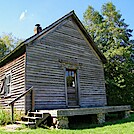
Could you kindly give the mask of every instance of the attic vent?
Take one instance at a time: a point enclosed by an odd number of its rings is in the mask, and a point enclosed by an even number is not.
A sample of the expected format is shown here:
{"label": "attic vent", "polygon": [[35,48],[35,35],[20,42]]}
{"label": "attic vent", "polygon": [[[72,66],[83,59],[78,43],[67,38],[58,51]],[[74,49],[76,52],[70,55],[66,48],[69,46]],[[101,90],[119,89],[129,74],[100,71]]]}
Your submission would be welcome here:
{"label": "attic vent", "polygon": [[40,24],[36,24],[34,28],[34,33],[37,34],[41,32],[42,30],[42,26],[41,28]]}

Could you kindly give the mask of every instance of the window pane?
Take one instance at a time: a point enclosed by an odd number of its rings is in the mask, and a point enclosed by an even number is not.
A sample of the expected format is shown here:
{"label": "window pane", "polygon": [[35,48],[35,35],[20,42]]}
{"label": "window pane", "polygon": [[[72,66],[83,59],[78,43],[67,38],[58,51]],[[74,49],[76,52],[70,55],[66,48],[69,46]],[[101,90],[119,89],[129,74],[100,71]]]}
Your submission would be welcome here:
{"label": "window pane", "polygon": [[75,70],[67,69],[66,72],[66,77],[67,87],[75,87]]}
{"label": "window pane", "polygon": [[71,76],[71,71],[69,71],[69,76]]}
{"label": "window pane", "polygon": [[68,75],[68,71],[66,71],[66,78]]}
{"label": "window pane", "polygon": [[72,75],[74,78],[74,71],[72,71]]}
{"label": "window pane", "polygon": [[7,86],[7,94],[11,93],[10,92],[10,86],[11,85]]}
{"label": "window pane", "polygon": [[6,80],[6,84],[9,84],[9,76],[7,76]]}
{"label": "window pane", "polygon": [[9,83],[11,83],[11,75],[7,76],[9,77]]}

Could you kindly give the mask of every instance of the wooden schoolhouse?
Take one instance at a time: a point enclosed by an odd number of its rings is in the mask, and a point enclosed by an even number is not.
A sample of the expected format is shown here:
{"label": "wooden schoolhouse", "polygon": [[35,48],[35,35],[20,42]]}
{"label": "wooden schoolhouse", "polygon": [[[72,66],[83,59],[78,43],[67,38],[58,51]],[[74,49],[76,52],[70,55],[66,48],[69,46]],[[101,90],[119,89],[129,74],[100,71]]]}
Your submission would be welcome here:
{"label": "wooden schoolhouse", "polygon": [[[100,51],[95,44],[88,33],[85,29],[81,22],[73,11],[67,14],[53,23],[49,26],[44,29],[43,30],[39,24],[37,24],[34,29],[35,34],[31,37],[27,39],[18,46],[10,53],[0,60],[0,81],[1,85],[0,92],[0,106],[4,108],[10,108],[10,104],[13,116],[13,109],[19,110],[25,113],[37,111],[40,112],[46,111],[50,114],[56,117],[64,117],[87,114],[93,114],[94,111],[99,116],[100,112],[105,114],[106,112],[110,112],[110,108],[114,111],[113,109],[116,109],[116,111],[127,110],[131,109],[128,106],[124,107],[106,107],[107,103],[106,96],[105,82],[103,66],[106,62],[106,58]],[[103,122],[103,119],[98,121]],[[104,116],[100,116],[104,118]]]}

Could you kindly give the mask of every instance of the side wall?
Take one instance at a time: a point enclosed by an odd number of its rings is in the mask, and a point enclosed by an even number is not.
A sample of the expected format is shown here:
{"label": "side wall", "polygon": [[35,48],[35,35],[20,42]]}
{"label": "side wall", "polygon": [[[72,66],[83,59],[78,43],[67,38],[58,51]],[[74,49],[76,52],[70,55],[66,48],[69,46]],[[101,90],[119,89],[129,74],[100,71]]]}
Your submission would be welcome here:
{"label": "side wall", "polygon": [[[10,96],[7,97],[3,95],[0,96],[0,106],[2,106],[4,108],[11,108],[8,106],[9,102],[10,102],[25,91],[25,54],[23,54],[23,55],[14,60],[0,68],[0,82],[3,76],[4,76],[6,72],[11,71],[11,92]],[[25,99],[24,97],[20,99],[15,103],[15,109],[18,110],[24,111],[25,109]]]}
{"label": "side wall", "polygon": [[[34,86],[35,94],[35,109],[47,109],[62,108],[66,108],[66,102],[65,79],[65,71],[64,71],[67,66],[71,66],[77,68],[79,79],[79,103],[81,107],[102,106],[106,105],[105,82],[104,77],[103,66],[101,61],[90,45],[86,40],[73,20],[70,19],[65,22],[56,28],[52,31],[48,33],[43,37],[33,42],[33,44],[28,45],[27,50],[26,79],[26,84],[27,88]],[[30,106],[30,100],[31,99],[27,98],[27,110]]]}

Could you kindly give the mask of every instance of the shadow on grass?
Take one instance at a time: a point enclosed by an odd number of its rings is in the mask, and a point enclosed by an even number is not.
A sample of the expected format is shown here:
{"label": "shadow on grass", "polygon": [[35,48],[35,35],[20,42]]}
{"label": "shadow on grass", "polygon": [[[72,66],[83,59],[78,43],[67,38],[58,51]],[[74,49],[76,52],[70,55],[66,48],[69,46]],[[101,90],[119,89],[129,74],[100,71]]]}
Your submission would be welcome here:
{"label": "shadow on grass", "polygon": [[102,127],[111,125],[120,124],[131,122],[134,122],[134,113],[131,113],[130,117],[125,119],[119,119],[115,118],[117,119],[114,118],[109,121],[106,122],[102,124],[98,124],[92,123],[94,124],[85,123],[81,123],[79,122],[80,123],[69,124],[69,128],[72,130],[74,130],[78,129],[76,130],[87,129],[99,127]]}

